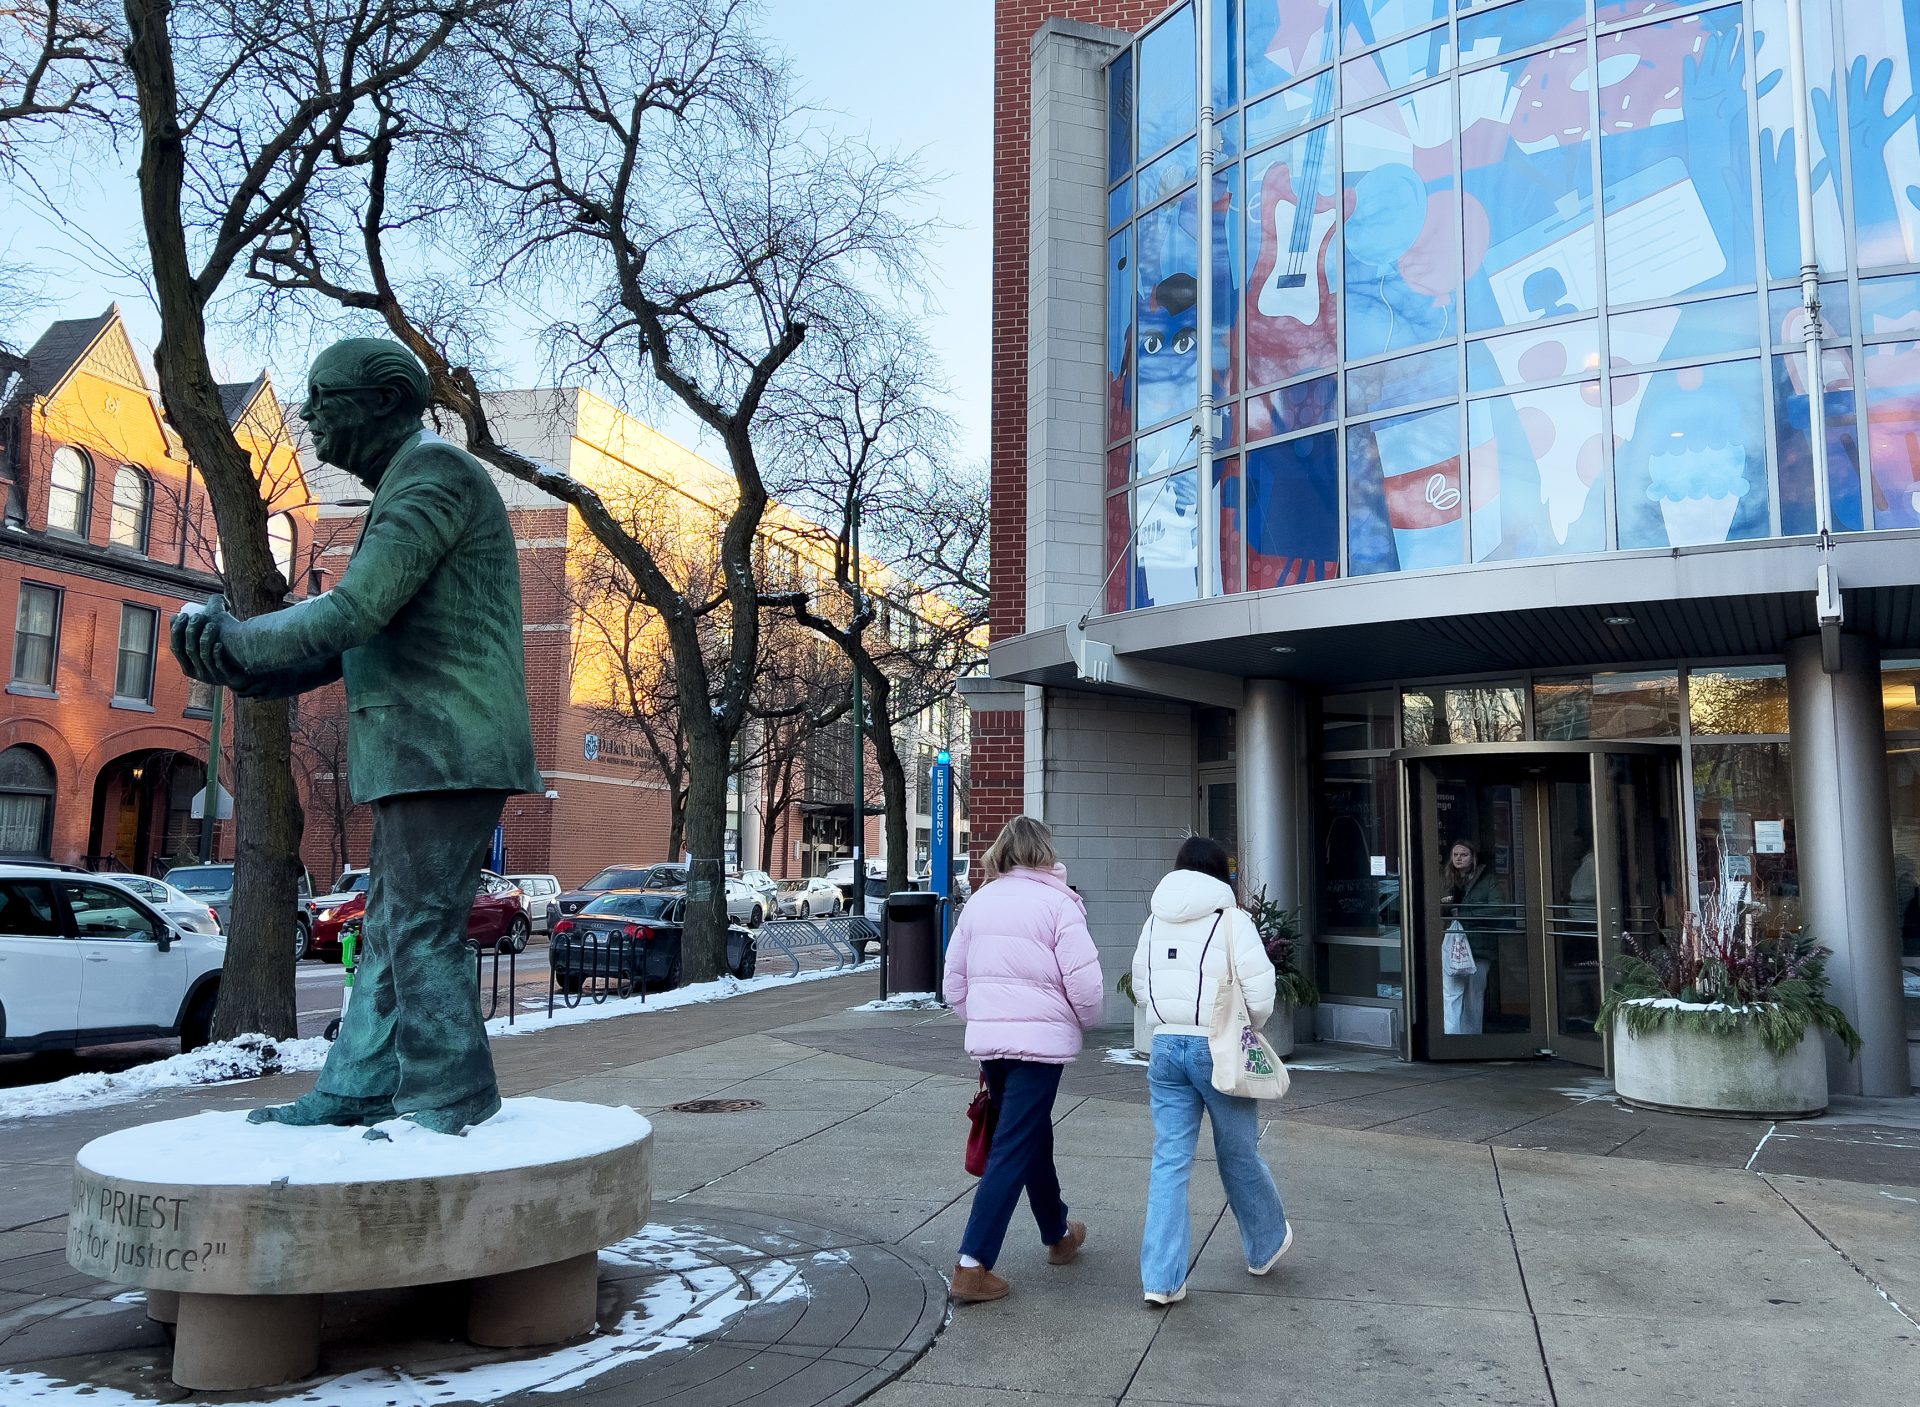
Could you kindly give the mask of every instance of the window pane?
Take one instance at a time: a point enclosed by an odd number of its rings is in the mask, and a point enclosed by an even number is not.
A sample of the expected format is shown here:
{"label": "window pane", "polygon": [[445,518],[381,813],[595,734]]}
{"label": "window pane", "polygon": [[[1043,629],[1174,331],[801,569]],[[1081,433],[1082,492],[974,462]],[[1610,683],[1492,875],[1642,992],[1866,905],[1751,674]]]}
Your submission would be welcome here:
{"label": "window pane", "polygon": [[1241,498],[1243,487],[1238,455],[1215,459],[1212,465],[1218,526],[1217,549],[1212,587],[1215,594],[1233,593],[1241,590],[1242,523]]}
{"label": "window pane", "polygon": [[[1920,128],[1916,127],[1914,94],[1915,48],[1920,45],[1920,16],[1909,0],[1847,0],[1842,15],[1849,56],[1846,104],[1850,129],[1853,205],[1857,251],[1861,268],[1920,262],[1920,212],[1911,195],[1920,182]],[[1816,108],[1816,120],[1830,120],[1831,103]]]}
{"label": "window pane", "polygon": [[1249,262],[1246,315],[1247,386],[1260,386],[1334,368],[1336,357],[1337,272],[1333,261],[1336,224],[1335,163],[1330,123],[1248,160]]}
{"label": "window pane", "polygon": [[68,904],[73,913],[78,936],[84,939],[114,939],[133,940],[152,939],[155,934],[154,923],[123,892],[101,885],[69,884],[63,886]]}
{"label": "window pane", "polygon": [[1134,112],[1133,91],[1133,49],[1127,48],[1114,58],[1108,69],[1108,179],[1110,183],[1124,175],[1133,165],[1132,141]]}
{"label": "window pane", "polygon": [[1598,267],[1593,219],[1589,68],[1584,44],[1538,54],[1468,76],[1460,81],[1462,186],[1468,227],[1467,326],[1471,331],[1594,310],[1598,302]]}
{"label": "window pane", "polygon": [[1452,40],[1448,29],[1444,26],[1386,46],[1342,65],[1341,81],[1343,102],[1351,106],[1439,75],[1453,66]]}
{"label": "window pane", "polygon": [[1920,732],[1920,662],[1907,659],[1884,661],[1882,667],[1882,689],[1885,731],[1889,734]]}
{"label": "window pane", "polygon": [[1108,497],[1106,513],[1107,559],[1109,572],[1106,582],[1106,609],[1110,614],[1125,611],[1129,607],[1128,594],[1133,574],[1131,546],[1131,525],[1129,512],[1130,494],[1123,492]]}
{"label": "window pane", "polygon": [[119,644],[115,691],[116,696],[125,699],[148,700],[150,696],[152,672],[152,654],[156,616],[153,611],[141,607],[123,606]]}
{"label": "window pane", "polygon": [[1133,318],[1132,257],[1133,230],[1122,229],[1108,240],[1107,307],[1106,325],[1108,392],[1107,439],[1114,440],[1124,437],[1132,428],[1133,393],[1132,376]]}
{"label": "window pane", "polygon": [[1680,691],[1678,675],[1673,671],[1607,673],[1562,679],[1535,681],[1534,698],[1536,738],[1547,740],[1629,739],[1678,737],[1680,730]]}
{"label": "window pane", "polygon": [[1493,337],[1469,343],[1467,351],[1468,387],[1470,391],[1556,380],[1585,373],[1596,374],[1600,364],[1597,322],[1577,322]]}
{"label": "window pane", "polygon": [[1462,560],[1459,422],[1457,408],[1449,407],[1352,426],[1347,430],[1348,572],[1353,575],[1455,565]]}
{"label": "window pane", "polygon": [[1194,140],[1189,140],[1158,158],[1141,171],[1135,182],[1136,209],[1145,210],[1197,178],[1197,148]]}
{"label": "window pane", "polygon": [[54,451],[50,475],[48,519],[50,529],[85,534],[87,513],[91,481],[90,465],[83,455],[70,447],[62,446]]}
{"label": "window pane", "polygon": [[145,475],[131,467],[120,469],[115,479],[109,541],[116,545],[144,552],[147,546],[147,532],[150,507],[150,484]]}
{"label": "window pane", "polygon": [[1395,745],[1395,697],[1391,692],[1378,691],[1370,693],[1326,696],[1321,701],[1321,752],[1392,749]]}
{"label": "window pane", "polygon": [[1783,665],[1759,665],[1688,671],[1688,703],[1692,732],[1697,735],[1785,734],[1789,731],[1788,692]]}
{"label": "window pane", "polygon": [[1321,994],[1331,997],[1362,997],[1401,1001],[1404,995],[1403,951],[1399,943],[1399,878],[1397,874],[1369,882],[1377,887],[1380,934],[1393,940],[1387,944],[1341,942],[1325,939],[1316,943],[1315,979]]}
{"label": "window pane", "polygon": [[1330,68],[1313,77],[1296,84],[1246,109],[1246,148],[1251,149],[1332,113],[1336,71]]}
{"label": "window pane", "polygon": [[1823,271],[1838,272],[1846,267],[1845,233],[1842,227],[1837,174],[1840,162],[1838,121],[1834,115],[1835,71],[1832,13],[1828,0],[1752,0],[1756,43],[1755,87],[1758,97],[1764,241],[1769,279],[1797,279],[1800,262],[1796,174],[1801,146],[1794,124],[1794,96],[1788,74],[1787,17],[1789,4],[1800,4],[1804,15],[1805,59],[1817,145],[1812,172],[1816,256]]}
{"label": "window pane", "polygon": [[1470,402],[1468,486],[1474,561],[1505,560],[1605,550],[1604,442],[1599,383],[1587,383],[1494,397]]}
{"label": "window pane", "polygon": [[1452,175],[1452,88],[1441,84],[1343,119],[1344,187],[1349,212],[1345,221],[1345,334],[1348,359],[1362,359],[1392,350],[1419,346],[1455,333],[1460,276],[1459,215]]}
{"label": "window pane", "polygon": [[[1862,328],[1863,333],[1870,336],[1920,330],[1920,276],[1905,275],[1864,281],[1859,284]],[[1843,309],[1845,305],[1843,285],[1838,298]],[[1828,320],[1823,308],[1823,322]]]}
{"label": "window pane", "polygon": [[1336,377],[1326,376],[1248,398],[1246,402],[1246,437],[1249,442],[1330,422],[1337,413]]}
{"label": "window pane", "polygon": [[1133,181],[1131,177],[1123,180],[1108,194],[1108,225],[1112,227],[1122,225],[1134,212],[1133,195]]}
{"label": "window pane", "polygon": [[1471,686],[1427,686],[1404,691],[1402,702],[1406,746],[1429,746],[1483,742],[1511,742],[1524,740],[1525,720],[1524,692],[1519,685],[1493,685]]}
{"label": "window pane", "polygon": [[1107,452],[1107,476],[1106,487],[1111,490],[1122,486],[1129,480],[1132,460],[1132,444],[1128,442],[1115,446]]}
{"label": "window pane", "polygon": [[[1796,288],[1771,290],[1769,294],[1769,320],[1775,345],[1804,345],[1804,310],[1800,288]],[[1851,316],[1847,286],[1843,281],[1820,284],[1821,316],[1826,341],[1845,340],[1851,336]],[[1866,304],[1868,284],[1861,284],[1862,300]],[[1920,319],[1913,326],[1920,329]]]}
{"label": "window pane", "polygon": [[1339,526],[1337,440],[1332,430],[1255,449],[1248,454],[1248,590],[1254,590],[1334,578],[1339,575]]}
{"label": "window pane", "polygon": [[1604,35],[1599,40],[1600,120],[1609,302],[1617,305],[1670,297],[1684,292],[1750,284],[1755,279],[1743,35],[1738,6]]}
{"label": "window pane", "polygon": [[1140,437],[1136,443],[1134,478],[1155,477],[1177,466],[1197,462],[1197,438],[1191,423],[1181,422]]}
{"label": "window pane", "polygon": [[1464,65],[1534,46],[1565,35],[1575,34],[1585,27],[1586,0],[1525,0],[1482,13],[1462,16],[1459,22],[1460,63]]}
{"label": "window pane", "polygon": [[1197,63],[1194,18],[1191,6],[1184,6],[1140,42],[1139,119],[1139,156],[1150,157],[1195,128],[1197,118],[1196,73]]}
{"label": "window pane", "polygon": [[[60,937],[62,930],[50,882],[20,879],[0,881],[0,931],[13,936]],[[0,852],[31,855],[40,854],[47,797],[0,795]]]}
{"label": "window pane", "polygon": [[1216,174],[1213,191],[1212,236],[1213,282],[1212,295],[1213,342],[1212,352],[1213,392],[1217,406],[1240,387],[1237,328],[1243,289],[1241,174],[1237,164]]}
{"label": "window pane", "polygon": [[1613,378],[1616,494],[1621,548],[1688,546],[1764,537],[1770,531],[1759,370],[1755,363],[1745,362]]}
{"label": "window pane", "polygon": [[1136,608],[1194,600],[1198,593],[1198,535],[1197,472],[1192,468],[1134,489],[1136,522]]}
{"label": "window pane", "polygon": [[1610,354],[1614,366],[1638,366],[1673,360],[1709,357],[1755,349],[1759,335],[1756,300],[1752,295],[1647,309],[1612,317],[1608,330]]}
{"label": "window pane", "polygon": [[1212,67],[1210,97],[1217,118],[1239,101],[1240,54],[1238,50],[1239,30],[1236,0],[1214,0],[1212,11],[1213,20]]}
{"label": "window pane", "polygon": [[1873,345],[1863,349],[1863,366],[1867,405],[1867,425],[1875,526],[1881,528],[1920,526],[1920,341]]}
{"label": "window pane", "polygon": [[1373,45],[1405,31],[1446,17],[1449,7],[1448,0],[1341,0],[1342,52],[1350,52]]}
{"label": "window pane", "polygon": [[1146,426],[1193,410],[1197,403],[1197,194],[1192,191],[1137,221],[1139,269],[1136,297],[1137,404],[1139,425]]}
{"label": "window pane", "polygon": [[[1776,446],[1783,534],[1810,534],[1817,531],[1806,355],[1775,355],[1772,360]],[[1841,531],[1856,531],[1862,527],[1861,487],[1851,350],[1843,346],[1822,350],[1830,506],[1834,528]]]}
{"label": "window pane", "polygon": [[53,686],[57,651],[57,623],[59,596],[53,589],[23,582],[18,604],[12,678],[18,682],[49,688]]}
{"label": "window pane", "polygon": [[[1699,836],[1696,858],[1701,891],[1749,898],[1763,907],[1762,927],[1795,926],[1799,895],[1790,753],[1786,742],[1693,745],[1692,752],[1693,783]],[[1770,834],[1776,827],[1785,844],[1776,849]]]}
{"label": "window pane", "polygon": [[1457,345],[1451,343],[1401,359],[1349,368],[1347,376],[1347,414],[1359,415],[1442,398],[1457,398],[1459,393],[1459,362]]}
{"label": "window pane", "polygon": [[1321,67],[1331,59],[1335,14],[1334,0],[1245,0],[1247,44],[1245,93],[1252,97]]}
{"label": "window pane", "polygon": [[277,514],[268,520],[267,529],[271,556],[282,576],[290,582],[293,574],[294,530],[290,519],[283,514]]}
{"label": "window pane", "polygon": [[1894,859],[1895,900],[1900,919],[1903,982],[1905,993],[1906,1023],[1910,1039],[1920,1032],[1920,749],[1909,745],[1889,746],[1887,759]]}
{"label": "window pane", "polygon": [[1313,808],[1319,876],[1318,913],[1324,926],[1333,931],[1397,937],[1399,928],[1399,885],[1397,764],[1385,757],[1373,759],[1333,759],[1319,763],[1319,804]]}

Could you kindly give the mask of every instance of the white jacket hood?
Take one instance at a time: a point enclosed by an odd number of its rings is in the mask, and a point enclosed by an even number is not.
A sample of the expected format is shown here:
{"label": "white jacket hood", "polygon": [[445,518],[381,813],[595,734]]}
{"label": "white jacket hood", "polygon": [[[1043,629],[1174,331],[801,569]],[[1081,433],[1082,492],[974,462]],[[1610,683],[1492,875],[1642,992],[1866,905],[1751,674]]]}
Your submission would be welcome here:
{"label": "white jacket hood", "polygon": [[1185,923],[1220,910],[1233,910],[1238,904],[1229,885],[1213,877],[1194,870],[1173,870],[1160,881],[1151,898],[1150,907],[1155,917],[1165,923]]}

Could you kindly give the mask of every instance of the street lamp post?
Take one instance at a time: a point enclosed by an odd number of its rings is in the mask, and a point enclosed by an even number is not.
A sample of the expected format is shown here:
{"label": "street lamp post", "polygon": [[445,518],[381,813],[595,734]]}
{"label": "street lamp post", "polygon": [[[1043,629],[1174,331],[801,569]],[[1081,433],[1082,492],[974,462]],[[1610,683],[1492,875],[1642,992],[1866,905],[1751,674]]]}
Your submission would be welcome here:
{"label": "street lamp post", "polygon": [[213,859],[214,840],[220,790],[219,777],[225,688],[216,685],[213,689],[210,724],[210,735],[199,852],[201,863],[210,863]]}
{"label": "street lamp post", "polygon": [[[864,921],[866,888],[864,832],[864,715],[863,682],[858,660],[854,657],[852,664],[853,763],[852,768],[852,844],[854,896],[851,911]],[[859,542],[860,524],[860,503],[857,493],[850,500],[848,571],[852,589],[854,617],[853,625],[856,641],[862,628],[859,619],[863,604]]]}

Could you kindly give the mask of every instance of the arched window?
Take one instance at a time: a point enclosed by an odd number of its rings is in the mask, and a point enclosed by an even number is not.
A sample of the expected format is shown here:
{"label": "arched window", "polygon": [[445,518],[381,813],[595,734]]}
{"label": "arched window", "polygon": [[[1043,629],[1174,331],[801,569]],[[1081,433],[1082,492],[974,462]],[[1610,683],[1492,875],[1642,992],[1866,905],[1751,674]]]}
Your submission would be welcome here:
{"label": "arched window", "polygon": [[48,513],[49,529],[86,536],[89,525],[93,466],[87,456],[79,449],[63,446],[55,450],[52,460]]}
{"label": "arched window", "polygon": [[115,479],[110,534],[111,544],[145,554],[147,550],[152,506],[152,485],[147,475],[137,468],[126,466],[121,469]]}
{"label": "arched window", "polygon": [[272,559],[291,589],[293,578],[293,563],[295,547],[295,535],[293,523],[288,515],[282,513],[270,517],[266,526]]}
{"label": "arched window", "polygon": [[0,752],[0,857],[49,858],[56,775],[50,761],[38,748],[18,744]]}

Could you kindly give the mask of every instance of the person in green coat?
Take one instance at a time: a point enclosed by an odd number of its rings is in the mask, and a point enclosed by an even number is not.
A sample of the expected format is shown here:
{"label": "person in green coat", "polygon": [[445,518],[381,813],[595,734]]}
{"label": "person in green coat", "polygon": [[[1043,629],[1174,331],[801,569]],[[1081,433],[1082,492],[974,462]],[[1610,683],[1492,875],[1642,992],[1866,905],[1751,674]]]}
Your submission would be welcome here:
{"label": "person in green coat", "polygon": [[1441,885],[1441,914],[1449,925],[1457,920],[1464,932],[1474,960],[1473,972],[1444,973],[1443,991],[1444,1003],[1443,1030],[1447,1035],[1475,1035],[1483,1033],[1486,994],[1489,975],[1498,956],[1499,936],[1510,907],[1501,902],[1497,882],[1473,841],[1461,837],[1451,846]]}
{"label": "person in green coat", "polygon": [[291,1104],[252,1111],[256,1123],[369,1125],[399,1116],[450,1135],[492,1116],[500,1101],[465,935],[483,860],[508,795],[544,790],[535,760],[526,693],[517,549],[505,506],[482,465],[468,453],[421,429],[429,388],[426,371],[407,349],[382,339],[348,339],[326,349],[314,363],[301,414],[320,458],[349,472],[374,492],[350,563],[333,589],[275,612],[241,621],[218,595],[172,622],[172,647],[189,675],[254,698],[287,697],[343,679],[349,712],[348,761],[351,796],[374,812],[369,891],[354,997],[314,1089]]}

